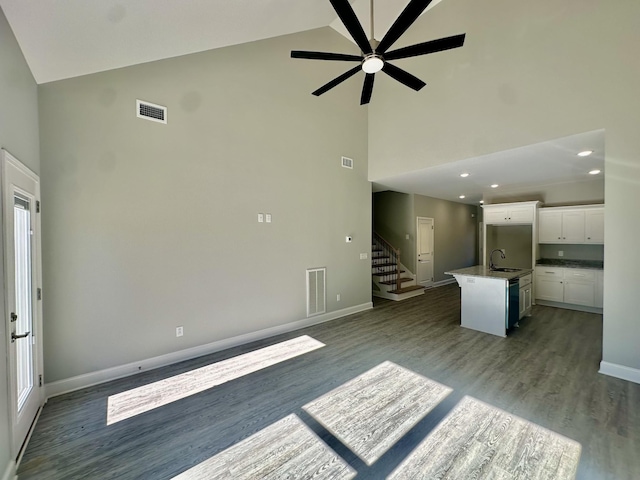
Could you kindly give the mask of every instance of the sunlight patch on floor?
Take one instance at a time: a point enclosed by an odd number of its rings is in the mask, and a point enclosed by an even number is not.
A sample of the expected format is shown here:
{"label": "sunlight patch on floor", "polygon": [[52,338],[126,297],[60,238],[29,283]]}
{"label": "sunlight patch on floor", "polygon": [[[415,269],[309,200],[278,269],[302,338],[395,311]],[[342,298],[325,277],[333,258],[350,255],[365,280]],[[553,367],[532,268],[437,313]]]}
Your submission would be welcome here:
{"label": "sunlight patch on floor", "polygon": [[303,409],[335,436],[369,466],[376,461],[445,398],[452,392],[451,388],[440,384],[396,364],[386,361],[304,406]]}
{"label": "sunlight patch on floor", "polygon": [[409,478],[480,478],[533,478],[541,480],[567,480],[575,478],[581,453],[581,444],[547,429],[466,395],[449,414],[389,476],[388,480],[403,480]]}
{"label": "sunlight patch on floor", "polygon": [[171,480],[218,480],[293,479],[322,479],[348,480],[356,477],[356,472],[330,448],[307,426],[294,413],[206,460],[177,476]]}
{"label": "sunlight patch on floor", "polygon": [[216,386],[326,346],[324,344],[308,336],[304,335],[296,338],[231,358],[143,386],[113,395],[108,398],[107,419],[107,426],[126,419],[198,393]]}

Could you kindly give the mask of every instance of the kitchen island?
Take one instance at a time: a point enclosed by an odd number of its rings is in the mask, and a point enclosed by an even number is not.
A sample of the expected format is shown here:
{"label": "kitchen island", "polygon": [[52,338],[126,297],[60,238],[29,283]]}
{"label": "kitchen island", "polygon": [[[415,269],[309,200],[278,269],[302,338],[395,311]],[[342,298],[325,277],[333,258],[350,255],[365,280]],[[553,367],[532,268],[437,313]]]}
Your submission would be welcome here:
{"label": "kitchen island", "polygon": [[461,326],[499,336],[506,336],[508,329],[517,323],[519,306],[519,278],[530,275],[534,269],[508,269],[492,270],[487,266],[477,265],[471,267],[445,272],[445,274],[453,275],[461,288]]}

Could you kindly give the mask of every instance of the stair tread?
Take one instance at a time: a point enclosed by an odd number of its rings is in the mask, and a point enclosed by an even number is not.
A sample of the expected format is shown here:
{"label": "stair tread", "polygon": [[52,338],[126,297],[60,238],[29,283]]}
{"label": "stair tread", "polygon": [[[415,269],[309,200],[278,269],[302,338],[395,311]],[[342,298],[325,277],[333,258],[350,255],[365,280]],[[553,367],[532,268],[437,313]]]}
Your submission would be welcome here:
{"label": "stair tread", "polygon": [[[397,283],[396,280],[391,280],[389,281],[379,282],[380,284],[387,285],[394,285]],[[400,278],[400,281],[401,283],[405,283],[409,281],[413,281],[413,278],[409,278],[407,277],[405,278]]]}
{"label": "stair tread", "polygon": [[378,268],[381,267],[388,267],[397,266],[397,264],[395,263],[381,263],[379,264],[372,264],[372,267]]}
{"label": "stair tread", "polygon": [[391,291],[387,292],[389,293],[394,294],[400,294],[418,290],[424,290],[424,286],[413,285],[411,286],[405,287]]}

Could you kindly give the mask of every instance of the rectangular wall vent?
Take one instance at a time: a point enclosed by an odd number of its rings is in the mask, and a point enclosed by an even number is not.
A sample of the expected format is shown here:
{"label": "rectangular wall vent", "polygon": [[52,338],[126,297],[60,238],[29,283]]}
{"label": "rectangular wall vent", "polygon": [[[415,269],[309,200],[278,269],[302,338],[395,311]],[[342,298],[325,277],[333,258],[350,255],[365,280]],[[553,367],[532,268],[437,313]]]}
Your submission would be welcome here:
{"label": "rectangular wall vent", "polygon": [[325,313],[326,309],[326,268],[321,268],[307,269],[307,317]]}
{"label": "rectangular wall vent", "polygon": [[165,124],[167,123],[167,108],[163,106],[157,105],[146,101],[136,100],[136,109],[137,117]]}
{"label": "rectangular wall vent", "polygon": [[343,156],[342,158],[341,156],[342,167],[346,168],[353,169],[353,159],[349,158]]}

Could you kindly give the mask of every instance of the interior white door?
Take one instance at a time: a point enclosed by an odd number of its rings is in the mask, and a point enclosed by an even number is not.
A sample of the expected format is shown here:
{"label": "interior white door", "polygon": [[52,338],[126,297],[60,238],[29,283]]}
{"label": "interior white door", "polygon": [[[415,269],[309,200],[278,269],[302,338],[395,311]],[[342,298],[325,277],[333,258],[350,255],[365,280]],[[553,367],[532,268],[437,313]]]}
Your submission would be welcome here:
{"label": "interior white door", "polygon": [[431,218],[421,217],[417,217],[417,265],[416,272],[418,285],[427,286],[433,283],[434,239],[434,220]]}
{"label": "interior white door", "polygon": [[40,264],[39,180],[37,176],[7,152],[2,150],[3,224],[5,272],[6,317],[8,377],[12,428],[12,458],[17,457],[25,441],[42,402],[40,379],[42,368],[41,308],[38,291],[40,275]]}

